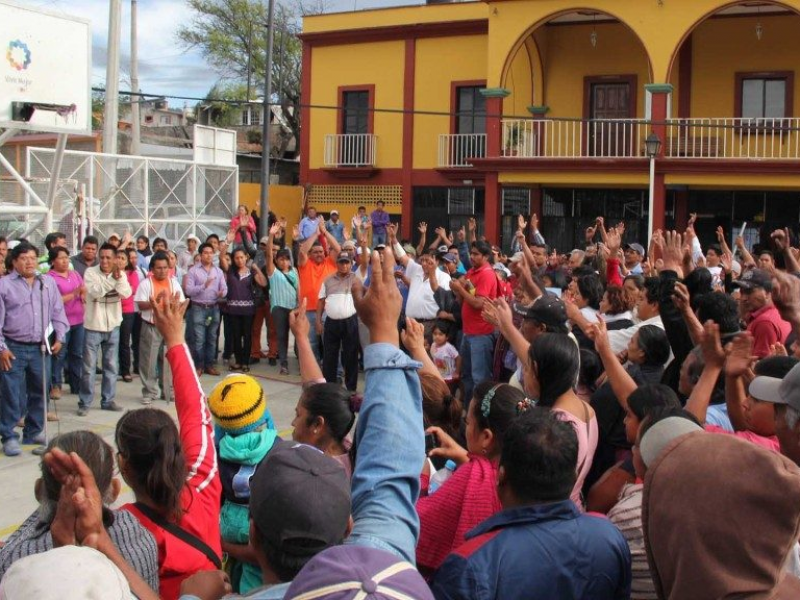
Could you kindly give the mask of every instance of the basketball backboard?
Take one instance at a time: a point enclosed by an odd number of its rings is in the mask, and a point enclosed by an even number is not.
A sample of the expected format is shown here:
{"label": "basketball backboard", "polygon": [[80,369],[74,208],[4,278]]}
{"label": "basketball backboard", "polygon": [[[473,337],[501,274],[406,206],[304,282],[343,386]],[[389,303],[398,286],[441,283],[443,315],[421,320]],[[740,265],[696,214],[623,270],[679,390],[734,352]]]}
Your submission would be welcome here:
{"label": "basketball backboard", "polygon": [[60,133],[91,133],[91,105],[90,88],[91,66],[91,35],[89,22],[78,18],[27,7],[5,0],[0,0],[0,128],[11,128]]}

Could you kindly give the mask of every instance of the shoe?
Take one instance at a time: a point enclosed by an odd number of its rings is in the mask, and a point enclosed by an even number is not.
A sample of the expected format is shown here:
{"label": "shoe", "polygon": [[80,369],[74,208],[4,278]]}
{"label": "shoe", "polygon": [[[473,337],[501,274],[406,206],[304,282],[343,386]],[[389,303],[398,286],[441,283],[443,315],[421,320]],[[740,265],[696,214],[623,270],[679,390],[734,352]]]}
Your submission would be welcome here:
{"label": "shoe", "polygon": [[198,368],[197,370],[196,368],[196,373],[198,378],[200,378],[202,376],[203,372],[203,370]]}
{"label": "shoe", "polygon": [[129,383],[133,381],[133,379],[132,375],[128,374],[122,376],[122,380]]}
{"label": "shoe", "polygon": [[287,367],[283,366],[280,369],[280,375],[289,375],[289,371]]}
{"label": "shoe", "polygon": [[46,436],[43,430],[38,434],[32,438],[26,439],[23,438],[22,443],[25,445],[44,445],[46,442]]}
{"label": "shoe", "polygon": [[39,456],[40,456],[44,455],[47,451],[47,447],[43,445],[41,445],[36,447],[30,452],[34,455]]}
{"label": "shoe", "polygon": [[60,387],[55,387],[55,386],[50,389],[50,393],[49,395],[50,399],[55,400],[59,400],[62,396],[62,391]]}
{"label": "shoe", "polygon": [[77,411],[77,416],[82,417],[83,417],[87,416],[89,411],[88,408],[84,407],[79,407]]}
{"label": "shoe", "polygon": [[145,406],[148,406],[152,404],[152,400],[149,398],[147,398],[145,397],[140,400],[141,404]]}
{"label": "shoe", "polygon": [[121,406],[117,405],[114,401],[112,401],[107,404],[100,407],[102,408],[100,409],[115,412],[120,412],[124,410]]}
{"label": "shoe", "polygon": [[208,367],[203,371],[209,375],[217,377],[220,376],[220,372],[214,367]]}
{"label": "shoe", "polygon": [[237,372],[242,370],[242,366],[237,364],[234,364],[229,366],[229,372]]}
{"label": "shoe", "polygon": [[16,427],[24,427],[25,421],[25,420],[26,419],[22,418],[17,422]]}
{"label": "shoe", "polygon": [[262,351],[258,354],[260,354],[260,358],[269,358],[268,352]]}
{"label": "shoe", "polygon": [[138,375],[139,375],[139,369],[138,367],[134,367],[133,370],[133,374]]}
{"label": "shoe", "polygon": [[260,358],[256,357],[250,357],[250,364],[259,364],[260,362]]}
{"label": "shoe", "polygon": [[47,421],[50,422],[56,422],[60,420],[57,414],[56,414],[52,412],[47,412]]}
{"label": "shoe", "polygon": [[250,371],[250,367],[248,366],[242,366],[239,370],[243,373],[249,373]]}
{"label": "shoe", "polygon": [[18,456],[21,452],[19,441],[15,438],[11,438],[3,443],[3,451],[5,455],[10,457],[14,456]]}
{"label": "shoe", "polygon": [[277,364],[277,359],[275,358],[269,358],[268,360],[268,364],[271,366],[276,366]]}

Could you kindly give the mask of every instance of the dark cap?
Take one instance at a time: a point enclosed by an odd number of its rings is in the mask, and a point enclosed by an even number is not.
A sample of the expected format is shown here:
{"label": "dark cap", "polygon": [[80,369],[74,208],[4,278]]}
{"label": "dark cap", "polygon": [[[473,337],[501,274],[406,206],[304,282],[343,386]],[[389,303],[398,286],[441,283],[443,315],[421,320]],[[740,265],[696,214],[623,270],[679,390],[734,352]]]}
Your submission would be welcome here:
{"label": "dark cap", "polygon": [[278,442],[271,450],[258,468],[250,483],[251,494],[249,505],[250,516],[264,541],[272,547],[288,554],[301,557],[312,556],[328,547],[343,543],[350,515],[350,483],[344,468],[338,461],[311,446],[290,442]]}
{"label": "dark cap", "polygon": [[441,255],[441,260],[442,260],[449,263],[457,263],[457,258],[458,257],[448,252]]}
{"label": "dark cap", "polygon": [[351,257],[349,253],[345,251],[341,251],[343,252],[340,252],[337,258],[337,262],[348,262],[348,263],[352,261]]}
{"label": "dark cap", "polygon": [[732,285],[740,288],[744,290],[750,290],[754,288],[762,288],[768,292],[772,290],[772,277],[767,271],[760,269],[751,269],[742,274],[738,280],[734,281]]}
{"label": "dark cap", "polygon": [[550,329],[564,330],[566,325],[567,319],[565,304],[561,299],[549,294],[546,294],[539,297],[527,311],[524,319],[535,321],[547,326]]}
{"label": "dark cap", "polygon": [[642,256],[646,255],[645,254],[645,251],[642,245],[641,245],[637,243],[631,243],[629,244],[625,244],[623,249],[630,249],[636,252]]}

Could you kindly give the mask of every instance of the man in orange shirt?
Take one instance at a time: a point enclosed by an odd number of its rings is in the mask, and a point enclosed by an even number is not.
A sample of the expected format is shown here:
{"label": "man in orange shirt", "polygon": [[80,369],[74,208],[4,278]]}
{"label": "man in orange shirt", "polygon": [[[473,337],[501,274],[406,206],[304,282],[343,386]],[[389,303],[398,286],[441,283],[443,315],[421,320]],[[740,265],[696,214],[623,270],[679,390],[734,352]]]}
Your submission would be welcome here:
{"label": "man in orange shirt", "polygon": [[[336,272],[337,268],[335,258],[342,251],[337,241],[324,226],[324,219],[319,218],[318,223],[319,232],[326,237],[330,251],[327,257],[324,249],[318,240],[318,236],[310,236],[300,244],[298,254],[298,269],[300,284],[300,301],[305,300],[309,322],[316,323],[316,315],[318,298],[322,284],[326,278]],[[310,327],[309,338],[312,350],[318,361],[322,362],[322,355],[319,345],[322,332],[320,327]],[[299,231],[295,230],[296,235],[299,236]]]}

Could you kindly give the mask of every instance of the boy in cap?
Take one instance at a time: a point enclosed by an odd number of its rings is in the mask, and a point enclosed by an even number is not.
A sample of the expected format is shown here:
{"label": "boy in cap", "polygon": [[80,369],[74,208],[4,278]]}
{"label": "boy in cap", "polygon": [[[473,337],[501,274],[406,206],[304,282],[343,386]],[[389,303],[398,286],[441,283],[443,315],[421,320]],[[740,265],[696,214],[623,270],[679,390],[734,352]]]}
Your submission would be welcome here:
{"label": "boy in cap", "polygon": [[236,572],[240,575],[233,588],[245,593],[262,584],[262,574],[259,567],[245,560],[250,531],[248,505],[251,500],[251,480],[258,466],[274,446],[277,436],[270,413],[266,408],[266,397],[259,383],[249,375],[238,374],[228,376],[215,386],[208,398],[208,406],[216,425],[215,435],[223,493],[223,501],[220,516],[220,528],[223,551],[238,561]]}

